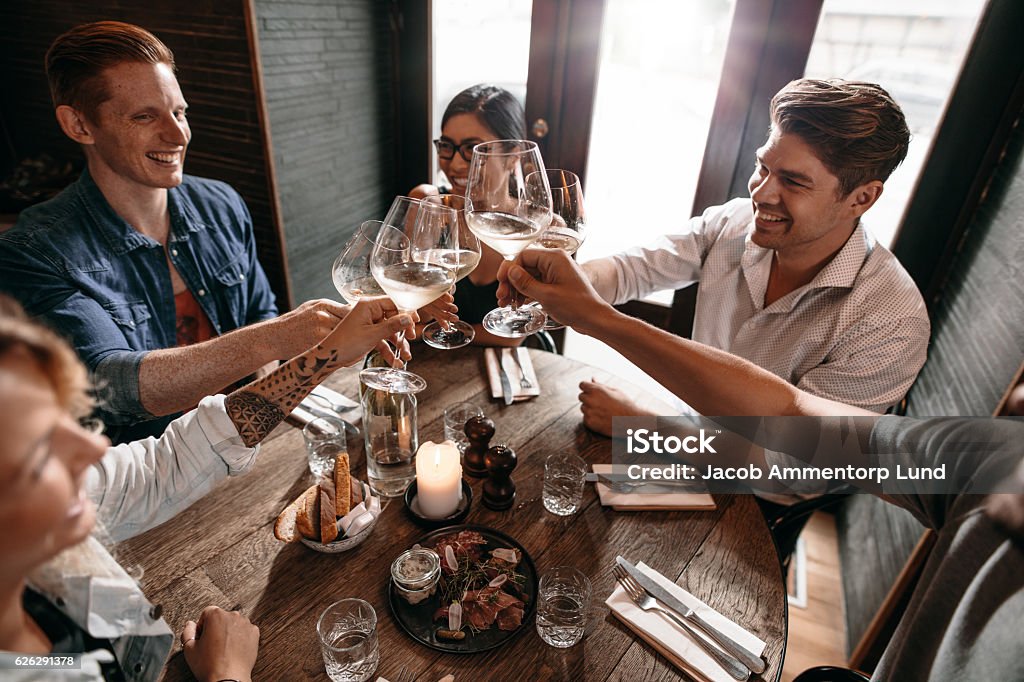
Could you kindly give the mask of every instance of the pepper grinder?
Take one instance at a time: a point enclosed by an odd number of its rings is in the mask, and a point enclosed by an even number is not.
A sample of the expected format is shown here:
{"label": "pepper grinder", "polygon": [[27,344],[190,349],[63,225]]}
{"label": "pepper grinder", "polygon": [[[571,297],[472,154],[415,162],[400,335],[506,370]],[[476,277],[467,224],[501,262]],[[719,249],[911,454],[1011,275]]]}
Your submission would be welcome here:
{"label": "pepper grinder", "polygon": [[495,426],[493,421],[485,416],[474,416],[467,421],[464,427],[464,431],[469,441],[464,458],[464,472],[470,476],[477,478],[487,477],[488,473],[485,461],[485,456],[489,447],[489,443],[495,432]]}
{"label": "pepper grinder", "polygon": [[504,444],[499,444],[489,449],[485,456],[485,463],[489,478],[483,485],[483,503],[490,509],[499,511],[508,509],[513,505],[516,492],[516,486],[510,474],[517,465],[517,456],[513,449]]}

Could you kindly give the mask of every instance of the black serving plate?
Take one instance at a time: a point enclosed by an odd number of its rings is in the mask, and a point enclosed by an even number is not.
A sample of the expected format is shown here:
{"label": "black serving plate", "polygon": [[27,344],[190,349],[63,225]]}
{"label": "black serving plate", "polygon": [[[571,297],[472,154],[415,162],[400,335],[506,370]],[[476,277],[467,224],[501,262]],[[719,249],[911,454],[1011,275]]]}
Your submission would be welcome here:
{"label": "black serving plate", "polygon": [[420,512],[417,499],[417,483],[414,479],[407,488],[404,498],[406,511],[413,520],[419,525],[426,528],[438,528],[458,524],[465,520],[469,513],[473,498],[473,492],[471,487],[466,481],[462,479],[462,497],[455,512],[447,517],[439,519],[435,519],[423,516]]}
{"label": "black serving plate", "polygon": [[403,631],[418,642],[432,649],[448,653],[475,653],[490,650],[506,643],[528,628],[534,617],[538,590],[538,575],[531,557],[521,545],[509,536],[489,527],[474,525],[459,525],[438,529],[420,538],[416,544],[426,547],[433,544],[439,538],[465,530],[478,532],[488,542],[484,549],[513,548],[520,552],[522,558],[516,570],[527,579],[523,589],[525,600],[524,615],[520,627],[513,631],[501,631],[495,626],[473,635],[468,632],[466,638],[460,641],[438,640],[435,635],[436,629],[446,625],[432,621],[433,614],[441,605],[440,590],[431,597],[416,605],[411,605],[396,592],[393,581],[388,583],[388,598],[390,610]]}

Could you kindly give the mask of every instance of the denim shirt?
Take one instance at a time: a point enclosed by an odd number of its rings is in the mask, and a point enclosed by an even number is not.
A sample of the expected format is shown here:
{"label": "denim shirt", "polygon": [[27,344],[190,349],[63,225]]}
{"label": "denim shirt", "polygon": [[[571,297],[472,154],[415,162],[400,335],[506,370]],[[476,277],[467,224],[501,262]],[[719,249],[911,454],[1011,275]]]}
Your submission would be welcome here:
{"label": "denim shirt", "polygon": [[[245,447],[233,422],[225,412],[223,395],[205,397],[196,409],[173,421],[159,439],[152,438],[112,447],[85,474],[85,490],[95,506],[98,525],[117,543],[153,528],[191,506],[227,477],[247,473],[255,463],[260,447]],[[97,540],[93,538],[66,550],[31,574],[29,584],[76,624],[95,638],[110,639],[119,668],[130,682],[151,682],[159,677],[173,642],[173,633],[160,615],[163,609],[150,603],[138,586]],[[0,650],[0,679],[22,682],[48,680],[101,682],[99,661],[109,661],[110,651],[102,649],[84,653],[81,669],[67,671],[16,669],[15,660],[22,654]]]}
{"label": "denim shirt", "polygon": [[[110,426],[130,424],[152,418],[139,399],[139,365],[148,351],[176,346],[176,311],[168,257],[219,335],[278,314],[265,273],[257,260],[251,217],[241,197],[226,183],[185,175],[180,186],[167,190],[171,229],[166,247],[139,232],[114,212],[86,169],[79,179],[56,197],[24,211],[14,227],[0,236],[0,290],[18,299],[32,317],[40,317],[72,344],[100,387],[104,421]],[[158,434],[171,419],[165,418],[119,441]]]}

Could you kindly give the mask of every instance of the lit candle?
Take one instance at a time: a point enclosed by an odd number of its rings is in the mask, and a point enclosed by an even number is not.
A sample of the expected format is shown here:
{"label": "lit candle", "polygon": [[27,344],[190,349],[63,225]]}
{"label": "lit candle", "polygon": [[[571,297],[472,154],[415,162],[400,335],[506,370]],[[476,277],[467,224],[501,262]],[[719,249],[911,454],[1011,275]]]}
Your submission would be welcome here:
{"label": "lit candle", "polygon": [[459,449],[452,441],[445,441],[439,444],[428,441],[421,445],[417,453],[416,465],[417,496],[419,509],[424,517],[435,519],[445,518],[455,512],[461,498],[462,472]]}

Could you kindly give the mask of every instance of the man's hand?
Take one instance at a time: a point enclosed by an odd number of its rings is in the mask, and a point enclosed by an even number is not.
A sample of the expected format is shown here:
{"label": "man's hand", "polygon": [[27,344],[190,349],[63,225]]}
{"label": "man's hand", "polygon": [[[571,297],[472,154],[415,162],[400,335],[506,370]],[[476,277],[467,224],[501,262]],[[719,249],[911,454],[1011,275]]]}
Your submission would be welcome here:
{"label": "man's hand", "polygon": [[[612,436],[612,417],[655,416],[658,412],[644,407],[623,391],[598,382],[594,378],[591,381],[584,381],[579,384],[580,392],[579,396],[584,425],[597,433],[610,437]],[[672,414],[669,410],[662,414]]]}
{"label": "man's hand", "polygon": [[591,323],[607,312],[610,307],[596,292],[579,266],[563,251],[536,249],[526,249],[513,262],[503,261],[497,275],[499,286],[497,292],[499,306],[509,305],[516,291],[530,300],[539,301],[551,317],[581,333],[587,334]]}
{"label": "man's hand", "polygon": [[259,637],[259,628],[254,625],[242,614],[234,611],[226,611],[215,606],[210,606],[203,610],[198,622],[189,620],[185,625],[181,634],[182,647],[187,664],[196,678],[202,682],[230,679],[246,682],[251,680],[251,673],[257,657]]}
{"label": "man's hand", "polygon": [[331,333],[348,314],[353,307],[327,299],[317,299],[304,302],[298,307],[274,320],[276,327],[273,339],[277,347],[277,358],[284,360],[296,356],[318,343]]}
{"label": "man's hand", "polygon": [[403,338],[400,343],[397,337],[399,332],[409,332],[418,318],[417,313],[407,314],[399,314],[393,302],[388,298],[361,300],[323,342],[324,346],[337,351],[337,361],[346,366],[360,361],[367,352],[376,347],[391,364],[397,360],[394,351],[385,341],[389,340],[399,348],[398,356],[406,360],[411,358],[408,344]]}

